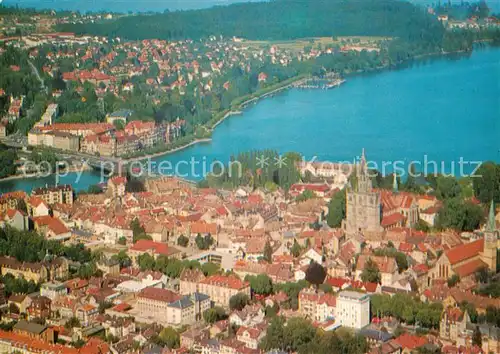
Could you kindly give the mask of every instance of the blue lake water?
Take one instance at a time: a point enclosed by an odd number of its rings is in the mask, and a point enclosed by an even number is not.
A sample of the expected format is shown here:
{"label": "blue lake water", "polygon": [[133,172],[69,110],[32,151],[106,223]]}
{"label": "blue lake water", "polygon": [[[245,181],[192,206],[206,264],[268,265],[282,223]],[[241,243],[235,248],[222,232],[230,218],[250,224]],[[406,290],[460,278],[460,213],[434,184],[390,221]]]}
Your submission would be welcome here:
{"label": "blue lake water", "polygon": [[[261,149],[274,149],[281,153],[292,151],[300,152],[309,159],[315,156],[320,160],[335,161],[352,161],[365,147],[368,159],[381,166],[383,161],[430,161],[437,161],[439,170],[444,162],[444,170],[449,172],[454,161],[457,174],[459,161],[481,161],[492,160],[500,162],[500,48],[487,47],[466,55],[452,55],[417,61],[405,68],[349,77],[341,87],[330,90],[304,90],[292,89],[261,101],[247,108],[242,115],[230,117],[216,128],[211,142],[195,145],[182,151],[152,160],[157,164],[167,160],[173,167],[181,161],[189,161],[193,159],[198,162],[195,174],[201,174],[203,160],[209,165],[213,160],[228,161],[230,156],[245,151]],[[29,190],[34,186],[54,182],[54,176],[43,180],[19,180],[0,183],[0,191],[19,189]],[[99,182],[100,174],[86,173],[74,188],[82,189]],[[178,172],[193,177],[189,167],[179,165]],[[73,182],[75,174],[62,179],[60,183]],[[471,172],[471,166],[465,166],[465,172]],[[166,165],[166,172],[174,172]]]}

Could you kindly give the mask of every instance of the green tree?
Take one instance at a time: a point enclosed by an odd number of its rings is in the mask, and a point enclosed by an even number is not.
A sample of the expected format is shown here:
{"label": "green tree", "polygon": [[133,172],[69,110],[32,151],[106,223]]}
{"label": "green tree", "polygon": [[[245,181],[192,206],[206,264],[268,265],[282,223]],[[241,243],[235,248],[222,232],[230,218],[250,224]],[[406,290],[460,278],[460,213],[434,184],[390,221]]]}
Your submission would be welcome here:
{"label": "green tree", "polygon": [[231,310],[242,310],[249,302],[249,298],[246,294],[242,293],[237,293],[230,298],[229,305]]}
{"label": "green tree", "polygon": [[133,233],[133,242],[134,244],[141,239],[152,240],[150,236],[146,234],[144,227],[142,226],[137,218],[135,218],[130,222],[130,227]]}
{"label": "green tree", "polygon": [[195,239],[195,242],[199,250],[206,250],[210,248],[214,242],[214,241],[211,235],[209,234],[203,236],[200,234],[198,234]]}
{"label": "green tree", "polygon": [[263,255],[264,260],[269,263],[272,263],[272,257],[273,251],[271,245],[269,241],[266,241],[264,248]]}
{"label": "green tree", "polygon": [[288,320],[286,325],[284,329],[284,333],[285,347],[293,351],[296,351],[303,346],[311,342],[315,336],[317,330],[312,326],[311,322],[303,318],[297,317],[293,317]]}
{"label": "green tree", "polygon": [[151,270],[155,269],[155,259],[150,254],[146,253],[142,254],[137,257],[137,262],[139,266],[142,271]]}
{"label": "green tree", "polygon": [[346,199],[345,191],[341,191],[336,193],[331,199],[328,207],[327,224],[331,227],[337,228],[341,226],[342,221],[346,216]]}
{"label": "green tree", "polygon": [[290,251],[293,256],[294,257],[296,258],[300,256],[301,251],[302,251],[300,246],[296,240],[294,240],[294,243]]}
{"label": "green tree", "polygon": [[319,285],[323,284],[326,277],[326,271],[322,265],[314,261],[312,261],[309,265],[306,271],[305,278],[306,281],[313,285],[318,289]]}
{"label": "green tree", "polygon": [[71,329],[75,327],[81,328],[81,324],[77,317],[72,317],[66,321],[65,325],[64,325],[66,329]]}
{"label": "green tree", "polygon": [[439,199],[443,200],[450,199],[460,196],[461,192],[460,185],[454,177],[437,176],[437,182],[436,195]]}
{"label": "green tree", "polygon": [[489,203],[492,199],[499,204],[500,200],[500,164],[496,164],[490,161],[482,163],[476,172],[472,179],[474,194],[482,203]]}
{"label": "green tree", "polygon": [[164,345],[170,349],[177,348],[179,347],[180,343],[180,336],[178,332],[174,329],[171,327],[164,327],[160,332],[158,336],[160,340]]}
{"label": "green tree", "polygon": [[122,250],[117,253],[117,254],[112,256],[111,258],[116,261],[120,264],[120,268],[123,268],[131,266],[132,262],[126,251]]}
{"label": "green tree", "polygon": [[117,242],[120,245],[126,245],[126,237],[123,236],[119,238]]}
{"label": "green tree", "polygon": [[455,286],[456,284],[460,282],[460,277],[456,274],[455,274],[448,278],[447,283],[450,288]]}
{"label": "green tree", "polygon": [[189,243],[189,238],[183,235],[180,235],[177,240],[177,244],[182,247],[187,247]]}
{"label": "green tree", "polygon": [[205,276],[210,276],[215,274],[220,271],[220,266],[216,264],[211,262],[206,262],[208,263],[204,263],[201,267],[201,271],[202,270]]}
{"label": "green tree", "polygon": [[370,258],[369,257],[365,264],[365,266],[361,274],[361,280],[365,282],[380,283],[381,279],[381,277],[379,269],[376,263]]}
{"label": "green tree", "polygon": [[282,317],[274,317],[271,321],[266,331],[266,334],[261,343],[261,347],[265,350],[271,350],[275,349],[284,350],[285,348],[285,335],[284,331],[285,319]]}
{"label": "green tree", "polygon": [[273,284],[271,278],[266,274],[260,274],[256,276],[247,276],[246,278],[250,283],[251,289],[252,289],[254,293],[261,295],[268,295],[272,293],[273,289]]}
{"label": "green tree", "polygon": [[203,318],[207,324],[212,324],[218,321],[225,319],[227,316],[223,308],[218,306],[216,306],[216,307],[208,309],[203,314]]}
{"label": "green tree", "polygon": [[298,202],[302,202],[307,200],[315,198],[316,196],[314,192],[309,190],[305,190],[305,191],[301,193],[301,194],[296,197],[296,201]]}
{"label": "green tree", "polygon": [[458,231],[472,231],[477,229],[484,220],[484,212],[481,206],[472,203],[468,201],[464,201],[454,198],[455,199],[446,200],[443,207],[438,212],[436,220],[436,226],[440,229],[452,228]]}
{"label": "green tree", "polygon": [[116,130],[121,131],[119,130],[124,130],[125,126],[124,122],[120,119],[118,119],[113,121],[113,124],[116,129]]}

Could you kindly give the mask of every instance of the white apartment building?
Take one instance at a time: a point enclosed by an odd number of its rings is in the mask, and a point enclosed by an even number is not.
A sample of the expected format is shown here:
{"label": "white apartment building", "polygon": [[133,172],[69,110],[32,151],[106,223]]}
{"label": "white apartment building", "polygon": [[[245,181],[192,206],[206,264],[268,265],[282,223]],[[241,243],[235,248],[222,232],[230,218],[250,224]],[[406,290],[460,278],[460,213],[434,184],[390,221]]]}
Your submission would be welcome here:
{"label": "white apartment building", "polygon": [[343,291],[338,294],[336,302],[336,322],[340,325],[356,329],[360,329],[366,326],[370,323],[370,299],[368,294],[351,291]]}

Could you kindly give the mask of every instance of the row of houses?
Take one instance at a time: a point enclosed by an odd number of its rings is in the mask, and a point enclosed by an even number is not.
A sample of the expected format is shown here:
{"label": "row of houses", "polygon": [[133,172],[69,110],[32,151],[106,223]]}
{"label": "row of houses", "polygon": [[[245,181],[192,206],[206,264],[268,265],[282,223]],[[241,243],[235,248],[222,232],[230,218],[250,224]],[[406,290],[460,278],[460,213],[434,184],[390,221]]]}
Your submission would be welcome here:
{"label": "row of houses", "polygon": [[128,123],[122,131],[116,130],[113,124],[107,123],[91,123],[87,124],[73,123],[58,123],[36,127],[28,133],[28,144],[32,146],[45,146],[63,150],[76,152],[80,151],[87,154],[105,156],[117,156],[133,154],[145,148],[149,148],[159,144],[166,144],[180,137],[185,122],[182,119],[175,122],[166,124],[157,124],[153,122],[133,121]]}

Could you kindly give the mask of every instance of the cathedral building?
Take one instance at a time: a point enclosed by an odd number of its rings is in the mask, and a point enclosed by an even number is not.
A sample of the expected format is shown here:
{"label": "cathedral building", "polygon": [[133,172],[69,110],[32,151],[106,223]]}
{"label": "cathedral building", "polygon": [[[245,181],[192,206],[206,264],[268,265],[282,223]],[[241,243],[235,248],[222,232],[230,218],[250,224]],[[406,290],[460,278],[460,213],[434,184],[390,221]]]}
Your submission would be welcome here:
{"label": "cathedral building", "polygon": [[417,223],[419,219],[417,198],[412,193],[398,191],[397,175],[394,175],[393,190],[377,190],[373,189],[372,182],[368,169],[365,154],[363,150],[360,162],[356,167],[356,176],[357,178],[355,186],[348,185],[346,192],[346,218],[344,221],[344,228],[348,236],[359,232],[376,233],[381,233],[386,230],[390,230],[399,227],[412,227]]}
{"label": "cathedral building", "polygon": [[493,203],[492,201],[488,221],[484,230],[484,237],[472,242],[462,244],[445,251],[439,258],[434,266],[428,274],[428,285],[430,286],[433,280],[439,279],[444,281],[454,275],[458,275],[461,279],[474,278],[476,272],[483,268],[487,268],[496,274],[497,268],[497,242],[499,234],[495,224],[494,211]]}
{"label": "cathedral building", "polygon": [[369,175],[364,149],[363,149],[360,162],[356,167],[356,186],[348,185],[346,192],[346,218],[344,221],[344,227],[348,236],[359,232],[366,231],[379,232],[383,231],[381,224],[382,215],[381,208],[381,198],[380,193],[373,190],[372,181]]}

